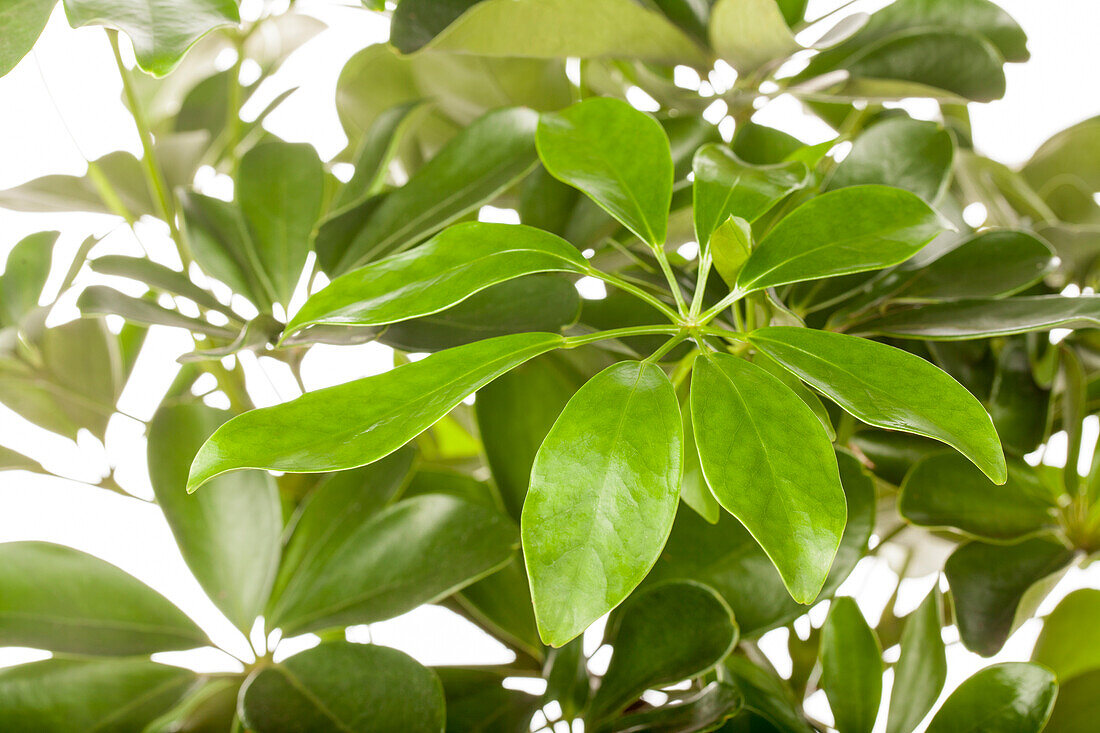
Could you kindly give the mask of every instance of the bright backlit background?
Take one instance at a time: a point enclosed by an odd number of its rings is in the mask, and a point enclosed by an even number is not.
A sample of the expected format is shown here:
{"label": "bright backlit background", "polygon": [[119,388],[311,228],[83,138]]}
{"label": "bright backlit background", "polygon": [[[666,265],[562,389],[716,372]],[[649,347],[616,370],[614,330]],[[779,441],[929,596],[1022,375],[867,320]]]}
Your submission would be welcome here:
{"label": "bright backlit background", "polygon": [[[153,326],[135,370],[109,428],[105,445],[85,433],[74,443],[38,428],[0,405],[0,442],[27,454],[67,479],[14,471],[0,473],[0,541],[43,540],[70,545],[114,563],[164,594],[199,622],[216,641],[247,661],[252,657],[247,643],[206,598],[179,555],[162,515],[152,503],[145,460],[144,424],[176,373],[176,357],[192,348],[187,334]],[[141,155],[136,130],[120,100],[121,84],[102,29],[70,29],[59,6],[34,52],[0,82],[0,190],[51,173],[83,174],[86,161],[120,148]],[[1008,91],[1003,101],[971,105],[975,143],[981,152],[1011,165],[1022,163],[1049,134],[1100,112],[1095,70],[1100,67],[1100,4],[1094,0],[999,0],[1029,35],[1030,63],[1007,65]],[[352,3],[300,0],[296,9],[325,21],[330,27],[297,51],[246,107],[243,115],[255,114],[281,91],[301,86],[268,120],[267,128],[288,140],[311,142],[327,160],[346,145],[332,101],[338,72],[355,50],[387,38],[387,20]],[[397,619],[350,630],[349,639],[394,645],[427,664],[486,664],[511,662],[512,653],[445,608],[427,606]],[[82,214],[27,214],[0,210],[0,262],[19,239],[37,230],[62,230],[46,295],[51,298],[79,243],[90,233],[105,237],[92,254],[143,252],[133,232],[112,217]],[[315,347],[303,364],[304,382],[312,389],[383,371],[392,364],[390,350],[376,343],[358,347]],[[980,667],[993,662],[1026,659],[1041,625],[1034,619],[1017,631],[1000,654],[988,661],[968,652],[950,636],[948,691]],[[893,591],[895,579],[884,560],[870,558],[862,562],[841,592],[856,596],[873,624]],[[260,406],[291,399],[301,393],[283,363],[245,355],[249,391]],[[783,128],[813,143],[827,139],[830,131],[815,119],[802,115],[795,100],[781,97],[757,113],[756,121]],[[213,649],[158,655],[160,659],[206,671],[240,669],[240,662]],[[156,260],[179,266],[162,223],[145,221],[138,224],[137,237]],[[913,608],[930,587],[945,555],[926,558],[923,578],[907,580],[901,588],[899,614]],[[1039,610],[1045,614],[1068,592],[1083,585],[1100,586],[1100,568],[1070,571]],[[760,643],[782,673],[790,668],[784,629],[767,635]],[[37,650],[0,648],[0,666],[49,656]],[[119,481],[136,499],[93,487],[112,465]],[[48,322],[54,325],[76,317],[73,294],[63,298]],[[1055,465],[1065,460],[1065,435],[1054,437],[1043,459]],[[815,18],[840,4],[839,0],[811,0],[808,17]],[[821,692],[807,706],[819,720],[831,720]],[[309,635],[282,644],[280,656],[316,643]],[[928,104],[915,101],[904,105],[917,117],[931,113]],[[872,10],[885,4],[882,0],[858,1],[852,9]],[[1086,445],[1096,438],[1097,420],[1089,418]],[[256,15],[255,2],[244,0],[242,16]],[[598,646],[598,630],[587,638],[590,653]],[[594,671],[607,662],[605,652],[593,660]],[[811,616],[819,625],[826,610],[819,606]],[[1087,468],[1092,452],[1085,449],[1081,465]],[[491,211],[484,215],[507,218],[510,212]]]}

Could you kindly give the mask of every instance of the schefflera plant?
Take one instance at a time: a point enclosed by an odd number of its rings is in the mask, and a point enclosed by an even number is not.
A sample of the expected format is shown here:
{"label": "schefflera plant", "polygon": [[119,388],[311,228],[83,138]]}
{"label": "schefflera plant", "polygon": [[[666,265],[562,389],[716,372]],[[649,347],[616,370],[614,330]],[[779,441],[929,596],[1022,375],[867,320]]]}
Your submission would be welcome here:
{"label": "schefflera plant", "polygon": [[[697,464],[704,480],[685,500],[707,517],[722,509],[737,518],[771,559],[791,597],[800,604],[813,603],[825,583],[845,531],[847,508],[840,463],[852,460],[832,447],[832,424],[816,392],[867,424],[929,437],[955,448],[996,485],[1007,481],[1006,462],[992,421],[982,404],[950,376],[920,357],[882,343],[801,325],[771,295],[779,286],[897,266],[917,253],[945,227],[936,212],[913,192],[882,185],[840,187],[780,213],[757,242],[752,224],[811,180],[805,162],[750,168],[719,144],[701,147],[693,158],[692,217],[701,252],[695,285],[687,298],[664,253],[673,187],[673,161],[667,136],[657,121],[617,99],[594,98],[540,117],[536,137],[539,157],[549,174],[583,192],[647,245],[667,281],[664,297],[593,265],[563,238],[529,226],[478,222],[452,225],[418,248],[345,272],[308,300],[287,325],[283,338],[308,337],[311,328],[377,327],[437,313],[505,280],[550,271],[596,278],[647,303],[660,318],[649,324],[576,334],[516,333],[449,348],[375,377],[312,392],[292,402],[239,415],[217,429],[197,453],[187,482],[190,491],[229,471],[252,468],[291,472],[341,471],[371,463],[396,451],[490,381],[544,353],[615,339],[663,334],[668,339],[641,360],[617,361],[595,375],[572,396],[537,450],[521,515],[522,548],[540,637],[553,648],[565,645],[626,599],[642,583],[664,549],[680,502],[686,464]],[[757,302],[775,310],[782,325],[756,324],[753,312]],[[669,364],[661,360],[686,342],[690,351]],[[729,288],[706,288],[714,268]],[[690,382],[683,408],[676,391]]]}

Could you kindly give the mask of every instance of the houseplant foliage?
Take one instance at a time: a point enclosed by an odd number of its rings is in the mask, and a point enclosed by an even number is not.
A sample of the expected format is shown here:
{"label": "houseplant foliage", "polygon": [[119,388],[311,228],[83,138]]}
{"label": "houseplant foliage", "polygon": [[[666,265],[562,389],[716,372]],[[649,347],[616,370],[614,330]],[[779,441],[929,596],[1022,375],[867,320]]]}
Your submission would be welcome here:
{"label": "houseplant foliage", "polygon": [[[89,258],[91,238],[69,264],[53,260],[56,232],[36,233],[15,245],[0,281],[0,402],[60,436],[103,435],[150,327],[185,329],[196,341],[147,430],[151,485],[189,567],[214,603],[239,630],[320,635],[321,644],[277,662],[267,647],[239,674],[202,675],[149,660],[152,653],[211,645],[203,630],[163,597],[111,565],[67,547],[31,542],[0,544],[0,644],[48,649],[54,658],[0,671],[2,730],[525,731],[546,704],[595,731],[825,730],[800,701],[823,689],[840,733],[911,731],[931,714],[930,730],[1083,731],[1093,723],[1100,682],[1094,590],[1072,593],[1047,619],[1032,662],[991,665],[969,678],[932,713],[947,676],[942,630],[953,625],[968,650],[995,655],[1063,573],[1100,548],[1100,467],[1078,474],[1084,420],[1098,409],[1100,297],[1064,294],[1097,286],[1100,245],[1100,120],[1088,120],[1056,134],[1018,171],[973,150],[966,105],[1002,96],[1005,64],[1027,61],[1026,39],[1014,20],[987,0],[898,0],[870,16],[838,14],[810,23],[799,0],[497,0],[366,2],[392,18],[390,43],[362,48],[341,72],[335,100],[349,143],[333,162],[265,131],[261,115],[242,120],[240,106],[320,24],[292,9],[242,23],[232,0],[63,0],[70,24],[106,26],[144,154],[113,153],[90,163],[85,177],[49,176],[0,193],[0,206],[17,210],[94,212],[163,221],[184,268],[116,255]],[[424,667],[397,649],[346,642],[345,627],[393,618],[426,603],[445,604],[516,652],[509,667]],[[395,369],[254,410],[237,354],[251,350],[298,368],[312,346],[375,341],[394,347]],[[904,556],[897,578],[943,570],[943,582],[901,619],[890,602],[874,628],[851,598],[834,594],[864,555]],[[51,268],[65,270],[63,293],[87,271],[145,284],[144,298],[98,283],[79,293],[80,319],[48,329],[40,296]],[[7,1],[0,69],[5,74],[33,47],[54,0]],[[752,121],[755,109],[785,92],[836,131],[816,146]],[[792,674],[782,678],[755,643],[764,632],[789,627]],[[603,640],[613,651],[605,673],[591,673],[579,636],[608,613]],[[1068,470],[1024,462],[1060,430],[1068,435]],[[233,200],[218,199],[194,184],[201,164],[233,178]],[[732,85],[673,83],[677,66],[707,78],[717,60],[737,71]],[[918,96],[936,102],[936,121],[917,120],[890,102]],[[795,634],[794,623],[813,604],[831,601],[823,625]],[[214,410],[192,389],[205,374],[232,407]],[[46,472],[30,458],[2,448],[3,469]],[[515,210],[519,223],[476,221],[483,205]],[[504,685],[505,678],[546,679],[542,697]],[[575,282],[603,281],[606,298],[580,298]],[[658,110],[643,113],[623,100],[641,89]],[[287,310],[302,278],[313,284],[303,305]],[[261,79],[241,85],[243,62],[257,64]],[[823,40],[806,48],[795,37],[811,26]],[[213,59],[228,48],[236,63],[220,72]],[[642,692],[665,688],[666,703],[641,701]],[[985,220],[961,216],[977,204]]]}

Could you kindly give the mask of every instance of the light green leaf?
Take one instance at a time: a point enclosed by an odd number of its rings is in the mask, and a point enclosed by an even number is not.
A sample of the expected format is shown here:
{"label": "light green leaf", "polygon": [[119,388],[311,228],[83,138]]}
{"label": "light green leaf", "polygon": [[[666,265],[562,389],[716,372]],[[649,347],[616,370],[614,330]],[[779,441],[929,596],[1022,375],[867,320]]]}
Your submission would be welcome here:
{"label": "light green leaf", "polygon": [[620,711],[648,689],[660,687],[703,674],[727,656],[737,642],[738,630],[731,611],[721,597],[710,588],[696,583],[675,582],[650,586],[630,598],[610,619],[604,641],[614,648],[610,663],[588,711],[588,718],[592,723],[604,719]]}
{"label": "light green leaf", "polygon": [[442,311],[493,285],[526,275],[544,272],[586,273],[589,268],[587,262],[571,244],[550,233],[522,225],[470,222],[450,227],[415,249],[389,257],[336,278],[326,288],[309,298],[287,326],[285,333],[290,334],[312,325],[375,326],[401,321]]}
{"label": "light green leaf", "polygon": [[900,656],[894,668],[894,680],[891,692],[887,728],[887,733],[909,733],[914,730],[931,709],[938,698],[946,679],[947,669],[945,646],[941,634],[942,596],[935,586],[918,608],[907,617],[900,641]]}
{"label": "light green leaf", "polygon": [[1089,588],[1081,588],[1067,595],[1043,621],[1043,627],[1032,653],[1031,661],[1041,664],[1051,669],[1063,683],[1078,675],[1100,668],[1100,627],[1094,621],[1100,617],[1100,590]]}
{"label": "light green leaf", "polygon": [[754,331],[749,337],[752,343],[856,417],[870,424],[938,439],[959,450],[996,483],[1003,483],[1007,476],[1004,456],[991,419],[980,402],[946,373],[919,357],[889,346],[856,337],[811,329],[788,327],[769,327]]}
{"label": "light green leaf", "polygon": [[231,318],[238,319],[235,313],[225,305],[221,304],[213,294],[194,284],[186,273],[174,270],[146,258],[117,255],[104,255],[89,262],[90,268],[97,273],[131,279],[166,292],[185,297],[195,302],[199,307],[220,312]]}
{"label": "light green leaf", "polygon": [[31,51],[47,22],[57,0],[8,0],[0,10],[0,16],[5,32],[0,39],[0,77],[5,75],[14,68],[25,55]]}
{"label": "light green leaf", "polygon": [[610,723],[612,733],[689,733],[693,731],[716,730],[725,721],[737,714],[743,704],[742,695],[736,686],[723,682],[716,681],[709,684],[697,693],[678,702],[623,716]]}
{"label": "light green leaf", "polygon": [[432,603],[503,567],[511,558],[518,544],[517,530],[509,519],[493,509],[453,496],[430,494],[403,500],[347,528],[314,561],[300,567],[270,611],[270,623],[290,635],[355,624],[372,623],[400,615],[426,603]]}
{"label": "light green leaf", "polygon": [[78,298],[76,305],[85,316],[96,316],[117,315],[132,323],[144,325],[161,325],[182,328],[193,332],[224,339],[233,339],[238,334],[233,329],[223,326],[216,326],[207,321],[185,315],[175,310],[171,310],[150,299],[130,297],[106,285],[92,285],[85,288]]}
{"label": "light green leaf", "polygon": [[752,229],[748,221],[732,215],[711,233],[705,254],[713,260],[713,265],[727,285],[735,284],[740,271],[752,253]]}
{"label": "light green leaf", "polygon": [[197,453],[187,484],[192,491],[220,473],[247,468],[261,468],[294,472],[334,471],[366,465],[393,452],[443,417],[466,397],[505,372],[531,358],[560,346],[563,341],[559,334],[529,333],[499,337],[436,353],[424,359],[375,376],[311,392],[288,403],[252,411],[232,419],[216,431]]}
{"label": "light green leaf", "polygon": [[809,181],[809,170],[803,163],[795,162],[766,166],[753,166],[739,159],[734,152],[724,145],[708,144],[698,149],[693,159],[693,215],[696,238],[701,246],[705,246],[714,230],[732,215],[752,222],[786,195],[807,185]]}
{"label": "light green leaf", "polygon": [[148,442],[149,472],[154,492],[187,564],[212,600],[238,628],[247,633],[264,607],[278,568],[282,517],[278,494],[272,478],[259,471],[218,479],[205,488],[201,495],[189,496],[185,489],[188,469],[195,452],[207,437],[224,422],[228,414],[196,403],[163,406],[150,424]]}
{"label": "light green leaf", "polygon": [[775,0],[718,0],[711,9],[708,33],[711,45],[721,58],[728,62],[742,75],[754,71],[760,67],[788,57],[802,49],[795,39]]}
{"label": "light green leaf", "polygon": [[358,203],[381,192],[386,181],[390,165],[404,136],[413,122],[419,119],[419,113],[426,109],[426,105],[418,101],[411,101],[383,111],[366,132],[356,151],[353,176],[338,192],[333,203],[333,210],[339,210]]}
{"label": "light green leaf", "polygon": [[300,277],[307,254],[314,225],[321,212],[324,182],[322,166],[315,150],[309,144],[272,141],[253,147],[241,159],[237,183],[237,199],[250,231],[259,261],[271,290],[272,299],[285,304],[289,300]]}
{"label": "light green leaf", "polygon": [[977,537],[995,541],[1009,541],[1056,526],[1055,503],[1032,469],[1022,462],[1014,461],[1008,464],[1008,479],[1004,485],[996,486],[971,464],[957,454],[943,453],[925,458],[917,463],[905,478],[898,500],[898,511],[908,522],[927,527],[953,527]]}
{"label": "light green leaf", "polygon": [[0,544],[0,645],[25,646],[72,654],[126,656],[193,648],[209,644],[205,634],[174,605],[144,584],[121,570],[95,557],[64,546],[40,542],[14,542]]}
{"label": "light green leaf", "polygon": [[259,668],[242,687],[239,711],[247,729],[263,732],[284,731],[345,731],[349,733],[389,733],[394,730],[412,733],[442,733],[445,718],[443,688],[436,674],[402,652],[384,647],[343,642],[329,642],[300,653],[278,664]]}
{"label": "light green leaf", "polygon": [[1100,188],[1100,116],[1087,119],[1055,134],[1040,146],[1021,172],[1024,177],[1035,190],[1048,194],[1054,181],[1065,180],[1071,176],[1082,183],[1085,191],[1094,191]]}
{"label": "light green leaf", "polygon": [[938,711],[927,729],[929,733],[957,733],[973,731],[996,731],[1000,733],[1038,733],[1042,731],[1054,705],[1058,686],[1053,674],[1042,666],[1026,663],[1003,663],[984,668],[972,676],[956,689]]}
{"label": "light green leaf", "polygon": [[239,675],[210,675],[189,689],[184,697],[174,706],[143,729],[142,733],[179,733],[183,731],[213,731],[230,730],[234,724],[239,691],[243,681]]}
{"label": "light green leaf", "polygon": [[912,256],[941,231],[937,215],[913,193],[884,186],[857,186],[830,192],[811,199],[781,220],[760,242],[740,273],[736,288],[746,293],[783,284],[870,270],[896,265]]}
{"label": "light green leaf", "polygon": [[537,139],[538,154],[547,170],[556,178],[582,191],[650,246],[659,247],[665,243],[673,180],[673,164],[667,134],[656,120],[621,100],[606,98],[591,98],[559,112],[543,114],[538,124]]}
{"label": "light green leaf", "polygon": [[875,723],[881,698],[883,667],[880,644],[874,632],[868,625],[854,599],[847,597],[839,597],[832,600],[827,618],[821,632],[821,659],[822,669],[820,685],[825,692],[839,733],[870,733]]}
{"label": "light green leaf", "polygon": [[1073,559],[1075,553],[1048,535],[1005,546],[972,541],[958,547],[947,560],[944,569],[953,597],[957,624],[962,642],[968,649],[984,656],[990,656],[999,651],[1008,637],[1034,609],[1024,600],[1037,604],[1046,585],[1040,582],[1064,569]]}
{"label": "light green leaf", "polygon": [[88,25],[100,25],[122,30],[133,43],[136,58],[141,68],[155,76],[162,77],[174,69],[188,49],[203,36],[215,28],[238,24],[240,20],[236,3],[231,0],[132,0],[63,0],[69,23],[75,28]]}
{"label": "light green leaf", "polygon": [[37,733],[71,733],[75,731],[139,731],[173,705],[197,679],[195,674],[187,669],[159,664],[140,658],[120,659],[94,659],[57,658],[0,669],[0,729],[7,731],[33,731]]}
{"label": "light green leaf", "polygon": [[[836,461],[829,439],[816,416],[794,393],[764,370],[744,360],[724,354],[705,354],[697,359],[692,373],[691,411],[700,460],[705,478],[718,502],[740,520],[773,561],[792,597],[800,603],[809,603],[818,595],[832,563],[844,528],[846,512]],[[775,415],[784,415],[782,422],[774,420]]]}
{"label": "light green leaf", "polygon": [[115,151],[91,162],[87,174],[83,176],[57,175],[44,176],[0,192],[0,206],[18,211],[43,212],[82,211],[123,216],[123,212],[104,200],[101,187],[105,182],[127,214],[135,218],[145,214],[154,214],[156,208],[147,190],[140,161],[129,152]]}
{"label": "light green leaf", "polygon": [[683,435],[678,403],[672,385],[660,367],[640,362],[621,362],[597,374],[574,395],[551,429],[536,455],[521,520],[524,553],[540,635],[547,644],[561,646],[585,630],[590,624],[623,601],[649,571],[667,540],[678,504],[683,465]]}
{"label": "light green leaf", "polygon": [[3,273],[0,277],[0,326],[19,326],[25,316],[37,307],[44,286],[49,275],[53,248],[60,234],[57,230],[30,234],[18,242],[9,252]]}
{"label": "light green leaf", "polygon": [[[721,508],[707,484],[701,468],[698,451],[695,441],[690,411],[690,405],[685,403],[681,405],[685,449],[684,470],[681,491],[681,499],[701,517],[711,524],[717,524],[721,515]],[[667,552],[663,555],[667,558]]]}
{"label": "light green leaf", "polygon": [[885,120],[872,126],[855,139],[852,149],[836,168],[829,180],[828,189],[835,189],[864,184],[882,184],[909,190],[930,203],[938,199],[947,184],[954,155],[954,143],[950,134],[936,123],[901,117]]}

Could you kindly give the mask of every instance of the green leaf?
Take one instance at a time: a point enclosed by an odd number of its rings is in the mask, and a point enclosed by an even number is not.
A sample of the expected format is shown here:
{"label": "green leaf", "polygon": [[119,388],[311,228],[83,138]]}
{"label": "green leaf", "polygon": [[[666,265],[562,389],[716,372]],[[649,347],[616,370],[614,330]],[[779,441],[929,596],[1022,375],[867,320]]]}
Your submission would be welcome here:
{"label": "green leaf", "polygon": [[558,418],[536,455],[521,520],[524,553],[540,635],[550,646],[562,646],[624,600],[649,571],[667,540],[678,504],[683,465],[682,425],[674,389],[662,369],[652,364],[629,361],[613,365],[592,378],[574,395]]}
{"label": "green leaf", "polygon": [[1004,457],[993,423],[980,402],[947,374],[919,357],[889,346],[856,337],[811,329],[788,327],[769,327],[754,331],[750,336],[751,342],[860,420],[876,426],[909,432],[943,441],[960,451],[996,483],[1003,483],[1007,477]]}
{"label": "green leaf", "polygon": [[217,326],[207,321],[185,315],[175,310],[168,309],[148,298],[132,298],[106,285],[93,285],[85,288],[78,298],[76,304],[84,316],[95,316],[118,315],[131,323],[143,325],[161,325],[182,328],[193,332],[224,339],[234,339],[237,334],[234,330],[224,326]]}
{"label": "green leaf", "polygon": [[999,300],[985,299],[967,299],[921,306],[898,311],[859,323],[850,330],[855,333],[939,341],[976,339],[1048,330],[1055,328],[1095,328],[1100,325],[1100,296],[1067,297],[1059,295],[1040,295]]}
{"label": "green leaf", "polygon": [[181,731],[206,732],[212,733],[223,730],[230,730],[236,718],[236,710],[239,691],[243,680],[239,675],[207,676],[202,682],[188,690],[186,695],[175,706],[146,726],[142,733],[177,733]]}
{"label": "green leaf", "polygon": [[381,192],[386,182],[389,166],[396,155],[398,147],[409,128],[419,117],[419,113],[426,108],[420,101],[412,101],[383,111],[366,132],[356,152],[353,177],[338,191],[332,206],[337,210],[359,203]]}
{"label": "green leaf", "polygon": [[997,358],[997,364],[989,402],[989,410],[1005,450],[1020,455],[1029,453],[1037,448],[1045,436],[1051,396],[1050,391],[1039,386],[1032,372],[1028,348],[1023,339],[1012,339],[1005,344]]}
{"label": "green leaf", "polygon": [[571,244],[550,233],[522,225],[471,222],[450,227],[414,250],[389,257],[338,277],[322,290],[308,299],[286,328],[287,335],[312,325],[375,326],[401,321],[442,311],[493,285],[526,275],[544,272],[586,273],[589,268],[587,262]]}
{"label": "green leaf", "polygon": [[545,168],[556,178],[582,191],[651,247],[660,247],[665,243],[673,180],[673,164],[667,134],[656,120],[623,101],[609,98],[591,98],[559,112],[544,114],[540,117],[537,133],[538,154]]}
{"label": "green leaf", "polygon": [[954,143],[950,134],[936,123],[900,117],[885,120],[872,126],[856,138],[849,153],[833,172],[828,184],[828,189],[837,189],[855,185],[882,184],[908,190],[930,203],[937,200],[947,185],[954,155]]}
{"label": "green leaf", "polygon": [[953,692],[936,714],[928,728],[929,733],[956,733],[960,731],[997,731],[1001,733],[1038,733],[1042,731],[1054,705],[1059,685],[1050,671],[1037,665],[1026,663],[1003,663],[984,668],[969,678]]}
{"label": "green leaf", "polygon": [[1078,675],[1100,668],[1100,629],[1094,621],[1100,617],[1100,589],[1082,588],[1068,594],[1044,620],[1043,627],[1032,653],[1031,661],[1041,664],[1052,670],[1063,683]]}
{"label": "green leaf", "polygon": [[272,299],[285,304],[290,298],[300,277],[307,254],[314,224],[321,213],[324,183],[322,166],[315,150],[309,144],[274,141],[261,144],[249,150],[241,159],[237,182],[237,199],[252,236],[257,255]]}
{"label": "green leaf", "polygon": [[343,530],[314,562],[302,566],[270,610],[269,623],[282,629],[287,636],[347,625],[369,623],[395,617],[425,603],[434,602],[505,566],[519,543],[514,524],[497,511],[463,499],[436,493],[403,500]]}
{"label": "green leaf", "polygon": [[468,586],[461,591],[461,602],[473,609],[474,615],[497,635],[509,640],[537,659],[543,658],[544,650],[538,634],[530,593],[530,586],[522,558],[516,557],[500,570]]}
{"label": "green leaf", "polygon": [[809,171],[803,163],[793,162],[767,166],[753,166],[739,159],[734,152],[724,145],[708,144],[698,149],[693,159],[693,214],[696,239],[704,247],[714,231],[732,215],[751,222],[791,192],[805,187],[809,182]]}
{"label": "green leaf", "polygon": [[0,192],[0,206],[18,211],[41,212],[82,211],[123,216],[123,212],[118,210],[105,200],[101,187],[106,184],[126,213],[135,218],[144,214],[154,214],[156,208],[146,188],[141,162],[129,152],[116,151],[90,162],[87,174],[83,176],[57,175],[44,176]]}
{"label": "green leaf", "polygon": [[1095,726],[1097,718],[1100,714],[1100,670],[1094,670],[1077,676],[1059,684],[1057,699],[1050,717],[1043,730],[1047,733],[1089,733]]}
{"label": "green leaf", "polygon": [[0,77],[5,75],[14,68],[25,55],[30,52],[44,28],[56,3],[56,0],[14,0],[5,3],[0,13],[6,31],[0,41]]}
{"label": "green leaf", "polygon": [[264,733],[278,731],[346,731],[350,733],[388,733],[393,730],[414,733],[441,733],[445,718],[443,688],[436,674],[402,652],[380,646],[330,642],[297,654],[279,664],[259,668],[242,687],[239,710],[245,727]]}
{"label": "green leaf", "polygon": [[220,303],[214,295],[194,284],[184,272],[177,271],[145,258],[119,255],[105,255],[90,261],[89,265],[92,270],[101,274],[132,279],[154,288],[190,299],[199,307],[220,312],[232,318],[237,318],[234,312],[226,306]]}
{"label": "green leaf", "polygon": [[752,226],[742,218],[731,216],[711,233],[704,257],[709,256],[713,261],[714,267],[727,285],[735,284],[740,271],[752,253]]}
{"label": "green leaf", "polygon": [[828,699],[835,721],[835,726],[840,733],[870,733],[874,725],[881,699],[883,667],[881,648],[874,632],[868,625],[854,599],[847,597],[837,597],[831,603],[828,616],[822,629],[821,642],[821,658],[822,670],[820,684]]}
{"label": "green leaf", "polygon": [[1072,176],[1084,184],[1086,190],[1100,190],[1100,116],[1085,120],[1057,133],[1043,143],[1020,172],[1037,192],[1048,188],[1052,181]]}
{"label": "green leaf", "polygon": [[737,642],[738,632],[732,613],[720,596],[711,589],[700,584],[677,582],[650,586],[630,598],[610,619],[605,639],[614,649],[609,665],[586,716],[587,722],[601,721],[620,711],[648,689],[660,687],[703,674],[727,656]]}
{"label": "green leaf", "polygon": [[958,454],[942,453],[927,457],[916,464],[906,477],[898,499],[898,511],[908,522],[927,527],[953,527],[976,537],[996,541],[1010,541],[1056,526],[1055,503],[1032,469],[1024,463],[1015,461],[1008,464],[1008,480],[998,487]]}
{"label": "green leaf", "polygon": [[[465,13],[430,42],[425,49],[491,56],[521,56],[541,58],[579,57],[584,58],[624,57],[669,64],[701,62],[704,56],[699,46],[658,12],[628,0],[483,0]],[[544,32],[552,27],[553,33]]]}
{"label": "green leaf", "polygon": [[718,0],[711,9],[708,34],[711,45],[719,56],[743,75],[765,65],[788,57],[801,50],[775,0]]}
{"label": "green leaf", "polygon": [[442,683],[446,700],[446,733],[467,733],[474,731],[485,733],[528,733],[532,716],[538,705],[538,698],[521,691],[503,688],[502,683],[510,674],[507,668],[435,667],[434,669]]}
{"label": "green leaf", "polygon": [[725,666],[744,697],[744,707],[762,717],[776,729],[784,733],[812,733],[815,729],[810,727],[802,715],[800,702],[795,699],[790,689],[783,680],[773,673],[758,666],[742,656],[732,655],[725,660]]}
{"label": "green leaf", "polygon": [[185,487],[189,465],[195,452],[207,437],[226,420],[228,414],[197,403],[163,406],[150,423],[148,440],[149,472],[154,492],[187,564],[211,599],[239,629],[247,633],[264,607],[278,568],[282,517],[277,490],[271,477],[261,472],[249,472],[215,480],[198,496],[188,496]]}
{"label": "green leaf", "polygon": [[205,272],[229,286],[234,292],[248,297],[256,304],[268,307],[270,299],[270,287],[260,283],[262,268],[245,221],[238,207],[230,203],[193,192],[181,192],[180,196],[185,224],[184,233],[196,261]]}
{"label": "green leaf", "polygon": [[1041,599],[1046,584],[1039,583],[1064,569],[1073,559],[1075,553],[1048,535],[1005,546],[972,541],[958,547],[947,560],[944,569],[953,597],[957,624],[962,641],[968,649],[984,656],[990,656],[999,651],[1008,637],[1025,617],[1035,609],[1027,607]]}
{"label": "green leaf", "polygon": [[0,729],[8,731],[33,731],[37,733],[70,733],[74,731],[139,731],[173,705],[196,680],[195,674],[186,669],[158,664],[142,659],[90,659],[56,658],[0,670]]}
{"label": "green leaf", "polygon": [[[844,528],[846,513],[836,460],[828,438],[816,416],[794,393],[764,370],[744,360],[724,354],[706,354],[696,359],[691,382],[691,411],[700,460],[706,480],[719,503],[738,518],[773,561],[792,597],[800,603],[809,603],[818,595],[832,563]],[[777,413],[785,416],[782,422],[772,419]]]}
{"label": "green leaf", "polygon": [[802,141],[780,130],[755,123],[750,120],[735,131],[731,147],[735,155],[751,165],[774,165],[790,160],[792,155],[805,146]]}
{"label": "green leaf", "polygon": [[251,467],[294,472],[334,471],[366,465],[394,451],[438,421],[466,397],[505,372],[531,358],[562,345],[560,334],[529,333],[498,337],[436,353],[424,359],[375,376],[308,393],[288,403],[252,411],[232,419],[216,431],[197,453],[187,484],[190,491],[222,473]]}
{"label": "green leaf", "polygon": [[73,28],[89,25],[99,25],[122,30],[132,41],[137,61],[142,69],[158,77],[163,77],[175,68],[189,48],[210,31],[219,27],[238,24],[240,20],[236,3],[230,0],[113,0],[64,0],[66,15]]}
{"label": "green leaf", "polygon": [[403,0],[394,11],[390,36],[390,43],[403,53],[413,53],[429,43],[438,34],[480,0]]}
{"label": "green leaf", "polygon": [[701,517],[711,524],[717,524],[721,515],[721,508],[707,484],[703,474],[696,445],[690,411],[690,404],[681,404],[681,412],[683,425],[685,450],[684,469],[681,491],[681,499]]}
{"label": "green leaf", "polygon": [[57,230],[30,234],[18,242],[9,252],[3,273],[0,277],[0,326],[19,326],[27,314],[36,308],[49,274],[53,248],[60,234]]}
{"label": "green leaf", "polygon": [[609,730],[613,733],[685,733],[715,730],[725,721],[738,713],[744,703],[741,694],[736,686],[715,680],[695,694],[677,703],[665,705],[654,709],[623,716],[611,722]]}
{"label": "green leaf", "polygon": [[736,287],[746,293],[783,284],[870,270],[896,265],[912,256],[941,231],[937,215],[913,193],[883,186],[857,186],[834,191],[815,197],[786,216],[765,236],[742,269]]}
{"label": "green leaf", "polygon": [[106,562],[68,547],[41,542],[0,543],[0,644],[40,648],[62,653],[121,656],[148,654],[163,651],[195,648],[209,644],[205,634],[176,607],[146,585]]}
{"label": "green leaf", "polygon": [[454,137],[403,186],[386,196],[373,211],[345,250],[328,250],[318,245],[319,262],[328,273],[339,274],[390,254],[407,249],[495,197],[529,172],[536,160],[534,138],[538,115],[529,109],[511,108],[490,112],[473,122]]}
{"label": "green leaf", "polygon": [[891,692],[887,729],[887,733],[909,733],[914,730],[931,709],[939,696],[947,677],[947,667],[945,646],[941,634],[942,598],[938,588],[934,587],[918,608],[907,617],[900,644],[900,656],[894,668],[894,680]]}

